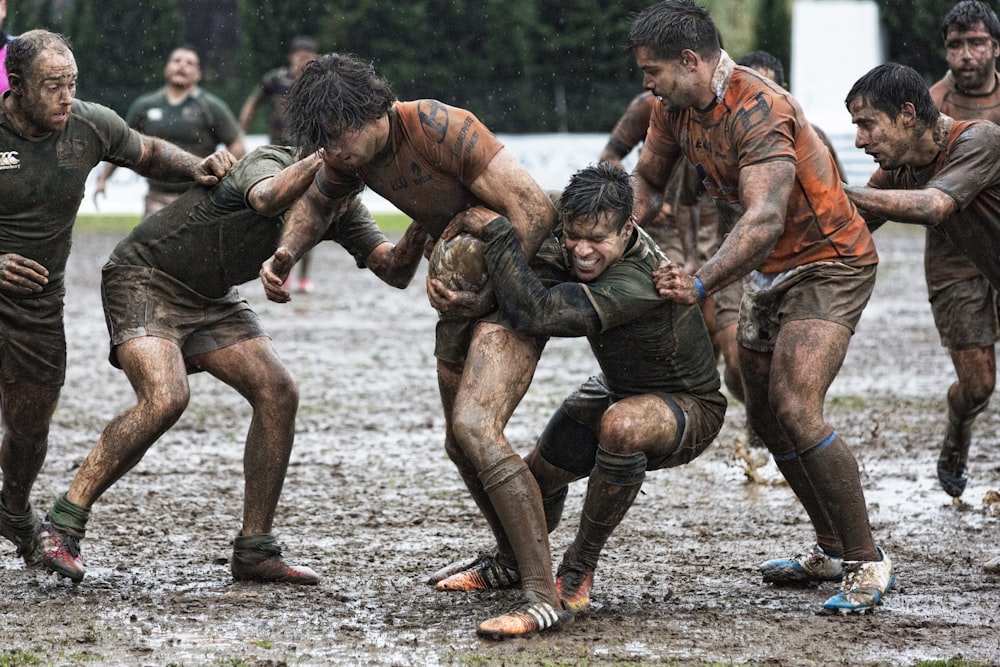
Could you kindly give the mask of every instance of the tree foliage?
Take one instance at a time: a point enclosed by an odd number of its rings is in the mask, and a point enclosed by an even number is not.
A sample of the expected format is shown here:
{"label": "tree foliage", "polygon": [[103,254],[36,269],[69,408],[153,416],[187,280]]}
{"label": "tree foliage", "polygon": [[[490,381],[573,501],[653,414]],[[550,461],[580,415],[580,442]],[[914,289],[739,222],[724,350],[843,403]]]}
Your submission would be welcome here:
{"label": "tree foliage", "polygon": [[[8,0],[7,31],[17,33],[37,26],[59,31],[71,38],[80,70],[80,96],[107,104],[123,112],[137,95],[161,85],[165,57],[178,43],[191,43],[201,54],[205,85],[237,110],[264,72],[285,62],[292,37],[302,34],[315,37],[321,51],[350,51],[370,60],[393,84],[400,99],[431,97],[471,109],[498,132],[609,131],[627,103],[641,88],[641,76],[623,47],[632,16],[653,0],[576,0],[567,3],[548,0],[359,0],[336,4],[326,0],[211,0]],[[945,66],[938,32],[941,19],[956,0],[877,0],[887,40],[888,58],[914,66],[930,80],[940,76]],[[753,49],[764,49],[778,56],[790,73],[791,0],[698,0],[712,12],[727,49],[736,59]]]}

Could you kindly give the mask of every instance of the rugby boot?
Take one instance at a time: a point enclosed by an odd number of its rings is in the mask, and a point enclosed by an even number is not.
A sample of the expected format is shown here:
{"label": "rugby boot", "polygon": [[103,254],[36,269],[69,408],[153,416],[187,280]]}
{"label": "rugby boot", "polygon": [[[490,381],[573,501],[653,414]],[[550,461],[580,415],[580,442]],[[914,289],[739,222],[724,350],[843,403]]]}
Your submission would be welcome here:
{"label": "rugby boot", "polygon": [[1000,555],[990,560],[983,565],[983,571],[987,574],[1000,575]]}
{"label": "rugby boot", "polygon": [[539,632],[557,629],[572,622],[573,614],[564,607],[558,609],[547,602],[529,601],[524,601],[506,613],[482,622],[477,629],[477,634],[482,637],[497,640],[520,637],[525,638],[530,637]]}
{"label": "rugby boot", "polygon": [[42,551],[39,542],[39,535],[41,527],[40,521],[29,502],[27,510],[23,513],[12,513],[0,505],[0,534],[12,542],[17,548],[17,553],[28,566],[37,566],[42,564]]}
{"label": "rugby boot", "polygon": [[497,559],[497,552],[492,552],[468,568],[451,575],[437,582],[436,586],[437,590],[452,591],[482,591],[515,588],[520,584],[520,575],[518,570],[504,566]]}
{"label": "rugby boot", "polygon": [[495,549],[491,551],[481,551],[475,556],[455,561],[441,568],[433,573],[427,578],[426,583],[430,585],[435,585],[442,580],[460,572],[476,567],[488,559],[496,556],[497,550]]}
{"label": "rugby boot", "polygon": [[878,552],[881,557],[880,561],[845,561],[843,565],[844,575],[840,593],[828,599],[824,604],[825,609],[844,613],[864,613],[872,610],[891,589],[896,581],[891,561],[879,547]]}
{"label": "rugby boot", "polygon": [[976,418],[988,406],[988,400],[972,408],[964,418],[957,416],[949,401],[946,432],[942,443],[941,450],[937,464],[937,474],[941,485],[947,494],[953,497],[960,497],[966,488],[967,480],[967,467],[969,451],[971,443],[971,430]]}
{"label": "rugby boot", "polygon": [[319,584],[319,575],[309,567],[292,565],[284,561],[281,554],[282,548],[275,536],[268,534],[246,536],[239,535],[235,538],[231,569],[234,580],[312,585]]}
{"label": "rugby boot", "polygon": [[594,571],[580,569],[564,562],[557,570],[556,587],[559,598],[574,615],[580,615],[588,613],[590,609],[590,594],[593,586],[594,576]]}
{"label": "rugby boot", "polygon": [[47,515],[42,523],[39,538],[42,551],[42,558],[45,568],[52,572],[76,582],[83,581],[86,571],[80,548],[80,536],[72,529],[54,524]]}
{"label": "rugby boot", "polygon": [[947,494],[953,497],[960,497],[964,492],[967,482],[967,464],[971,438],[963,441],[950,437],[950,433],[944,438],[937,465],[937,475],[941,485]]}
{"label": "rugby boot", "polygon": [[809,584],[824,581],[840,581],[843,575],[843,559],[829,555],[816,543],[808,553],[798,554],[792,557],[775,559],[764,562],[759,567],[764,582],[774,584]]}

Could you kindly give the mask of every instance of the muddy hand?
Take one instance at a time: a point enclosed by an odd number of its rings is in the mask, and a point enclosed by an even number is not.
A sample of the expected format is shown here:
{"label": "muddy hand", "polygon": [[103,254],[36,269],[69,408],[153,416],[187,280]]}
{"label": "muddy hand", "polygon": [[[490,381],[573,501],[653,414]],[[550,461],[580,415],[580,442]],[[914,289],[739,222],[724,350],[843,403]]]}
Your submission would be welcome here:
{"label": "muddy hand", "polygon": [[686,272],[678,265],[662,261],[653,274],[654,282],[657,290],[661,297],[676,302],[684,304],[695,304],[699,302],[699,295],[694,281],[694,277]]}
{"label": "muddy hand", "polygon": [[485,207],[475,206],[460,212],[451,220],[441,236],[441,240],[448,240],[455,237],[460,233],[465,232],[481,239],[483,228],[499,216],[499,214]]}
{"label": "muddy hand", "polygon": [[465,319],[484,315],[494,309],[494,296],[489,281],[479,291],[449,290],[441,281],[427,276],[426,287],[429,301],[434,308],[442,314],[450,318]]}
{"label": "muddy hand", "polygon": [[294,261],[290,252],[284,247],[279,247],[271,257],[263,262],[259,275],[268,300],[280,303],[285,303],[291,300],[290,292],[283,287],[291,271]]}
{"label": "muddy hand", "polygon": [[237,160],[228,150],[223,149],[215,152],[203,159],[196,167],[194,176],[197,183],[208,186],[215,185],[226,175]]}
{"label": "muddy hand", "polygon": [[37,293],[42,291],[44,286],[48,284],[48,270],[37,262],[14,253],[0,255],[0,289],[23,294]]}

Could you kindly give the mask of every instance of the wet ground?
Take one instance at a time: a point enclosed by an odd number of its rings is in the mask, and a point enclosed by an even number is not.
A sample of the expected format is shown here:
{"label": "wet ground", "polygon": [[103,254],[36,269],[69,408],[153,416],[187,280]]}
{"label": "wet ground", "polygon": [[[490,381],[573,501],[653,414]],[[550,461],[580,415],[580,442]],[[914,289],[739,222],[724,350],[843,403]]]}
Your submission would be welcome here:
{"label": "wet ground", "polygon": [[[754,566],[766,558],[790,554],[813,540],[805,515],[770,463],[759,471],[764,484],[751,483],[734,451],[745,441],[742,408],[733,406],[718,442],[690,466],[649,474],[642,495],[608,546],[596,579],[593,614],[554,634],[501,643],[479,640],[474,631],[478,622],[505,609],[515,594],[442,594],[422,582],[433,569],[488,546],[487,531],[442,449],[443,426],[432,357],[434,317],[419,282],[401,292],[354,268],[347,253],[331,244],[316,251],[313,264],[319,290],[282,306],[266,303],[256,283],[245,288],[301,387],[297,442],[276,522],[289,556],[322,574],[319,587],[264,586],[232,582],[227,563],[242,511],[242,440],[251,415],[242,398],[207,376],[192,377],[192,403],[184,417],[95,508],[83,546],[89,573],[79,585],[23,567],[5,541],[0,554],[0,665],[44,664],[213,665],[609,665],[613,664],[902,665],[953,658],[969,664],[1000,665],[1000,576],[983,574],[982,563],[1000,554],[1000,506],[985,503],[1000,486],[1000,414],[989,410],[978,423],[965,502],[956,505],[939,489],[933,472],[943,417],[942,397],[953,372],[934,332],[922,282],[922,233],[889,225],[877,234],[883,261],[876,290],[828,403],[828,418],[851,445],[860,463],[876,537],[897,563],[898,587],[871,616],[842,618],[821,613],[821,603],[836,589],[776,589],[762,584]],[[52,430],[48,462],[34,492],[35,505],[46,508],[66,486],[105,422],[132,400],[125,377],[106,362],[107,343],[97,286],[99,271],[115,239],[82,233],[74,244],[67,309],[71,368]],[[584,340],[558,340],[546,350],[533,386],[508,429],[512,441],[524,453],[562,396],[596,369]],[[564,523],[551,537],[556,558],[570,541],[585,487],[572,487]]]}

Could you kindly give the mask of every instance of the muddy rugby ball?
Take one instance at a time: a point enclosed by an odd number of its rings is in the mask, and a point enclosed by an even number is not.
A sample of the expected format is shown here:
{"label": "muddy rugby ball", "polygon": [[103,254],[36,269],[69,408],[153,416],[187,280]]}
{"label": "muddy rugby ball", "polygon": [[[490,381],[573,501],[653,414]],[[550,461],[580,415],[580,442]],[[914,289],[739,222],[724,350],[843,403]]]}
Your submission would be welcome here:
{"label": "muddy rugby ball", "polygon": [[487,283],[488,275],[484,255],[484,243],[479,239],[467,233],[461,233],[451,239],[439,241],[435,246],[429,260],[428,273],[430,277],[441,281],[447,289],[455,291],[479,291]]}

